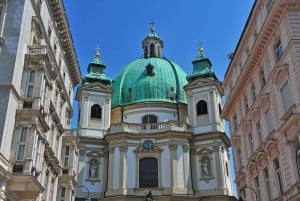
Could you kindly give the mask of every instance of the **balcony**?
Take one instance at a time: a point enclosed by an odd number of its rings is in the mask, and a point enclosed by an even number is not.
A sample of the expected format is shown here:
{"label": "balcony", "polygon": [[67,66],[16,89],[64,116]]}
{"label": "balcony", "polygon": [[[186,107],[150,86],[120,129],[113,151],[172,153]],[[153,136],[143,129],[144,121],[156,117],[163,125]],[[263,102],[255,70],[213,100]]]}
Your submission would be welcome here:
{"label": "balcony", "polygon": [[47,46],[45,45],[35,45],[31,46],[28,46],[27,49],[27,54],[25,55],[32,57],[43,56],[47,56]]}
{"label": "balcony", "polygon": [[149,134],[163,132],[169,131],[188,132],[190,131],[187,124],[183,122],[171,121],[166,121],[168,122],[151,123],[147,124],[135,123],[129,123],[123,122],[125,123],[112,124],[108,132],[110,134],[126,132],[126,133],[139,134]]}

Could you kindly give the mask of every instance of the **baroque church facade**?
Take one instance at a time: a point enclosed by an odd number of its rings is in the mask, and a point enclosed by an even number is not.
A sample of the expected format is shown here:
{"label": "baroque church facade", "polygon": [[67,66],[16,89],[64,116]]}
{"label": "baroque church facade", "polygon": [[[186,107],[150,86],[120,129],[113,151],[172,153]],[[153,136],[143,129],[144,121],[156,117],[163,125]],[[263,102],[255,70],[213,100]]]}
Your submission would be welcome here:
{"label": "baroque church facade", "polygon": [[[199,50],[199,54],[192,62],[193,72],[189,76],[174,62],[164,57],[162,51],[165,44],[152,27],[142,42],[143,57],[130,63],[112,80],[105,75],[106,66],[101,61],[99,51],[87,68],[88,73],[82,77],[79,67],[63,3],[59,0],[1,0],[0,5],[0,62],[1,66],[0,83],[1,104],[0,111],[0,201],[34,200],[38,201],[103,200],[145,200],[145,192],[151,191],[154,200],[212,200],[217,201],[234,200],[229,162],[229,153],[230,141],[225,132],[224,121],[221,117],[223,91],[220,82],[213,71],[211,62],[204,54],[203,48]],[[73,90],[79,84],[75,98],[78,102],[78,120],[76,129],[71,129],[70,121],[73,115]]]}
{"label": "baroque church facade", "polygon": [[[222,92],[221,85],[212,69],[210,60],[204,56],[203,49],[199,50],[199,55],[193,62],[193,73],[189,76],[174,62],[162,56],[163,41],[156,33],[152,26],[150,32],[142,41],[143,57],[130,63],[112,81],[104,75],[106,67],[100,59],[99,51],[96,57],[88,66],[88,74],[84,76],[77,92],[76,98],[79,104],[78,126],[76,130],[76,135],[79,139],[79,158],[78,183],[88,188],[91,197],[104,198],[109,198],[117,196],[145,197],[145,192],[150,190],[155,198],[160,200],[171,199],[196,199],[200,197],[204,200],[223,200],[232,199],[232,183],[230,173],[228,149],[230,145],[229,140],[225,133],[224,121],[220,117],[222,106]],[[85,188],[77,193],[78,197],[86,197]]]}

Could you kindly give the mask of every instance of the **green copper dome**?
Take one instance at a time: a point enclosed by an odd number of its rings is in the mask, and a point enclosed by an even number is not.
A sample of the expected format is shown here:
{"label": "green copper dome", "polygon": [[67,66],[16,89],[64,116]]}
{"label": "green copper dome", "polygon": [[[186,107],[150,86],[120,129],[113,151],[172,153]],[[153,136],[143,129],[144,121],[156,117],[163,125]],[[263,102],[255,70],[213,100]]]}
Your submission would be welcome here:
{"label": "green copper dome", "polygon": [[186,77],[187,75],[178,65],[168,59],[162,58],[151,57],[149,58],[139,59],[134,61],[125,67],[125,68],[114,80],[112,84],[114,91],[112,102],[112,108],[121,105],[128,105],[137,103],[152,102],[184,103],[187,103],[185,91],[184,92],[183,88],[187,83]]}

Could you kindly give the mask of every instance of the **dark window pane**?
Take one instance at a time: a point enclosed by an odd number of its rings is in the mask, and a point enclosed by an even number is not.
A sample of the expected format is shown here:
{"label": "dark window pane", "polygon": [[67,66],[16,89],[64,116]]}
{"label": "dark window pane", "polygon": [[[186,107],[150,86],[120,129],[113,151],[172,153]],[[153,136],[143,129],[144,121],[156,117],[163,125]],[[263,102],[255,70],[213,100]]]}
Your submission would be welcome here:
{"label": "dark window pane", "polygon": [[148,187],[158,187],[158,164],[157,159],[149,157],[148,157],[141,159],[139,162],[139,185],[141,188]]}

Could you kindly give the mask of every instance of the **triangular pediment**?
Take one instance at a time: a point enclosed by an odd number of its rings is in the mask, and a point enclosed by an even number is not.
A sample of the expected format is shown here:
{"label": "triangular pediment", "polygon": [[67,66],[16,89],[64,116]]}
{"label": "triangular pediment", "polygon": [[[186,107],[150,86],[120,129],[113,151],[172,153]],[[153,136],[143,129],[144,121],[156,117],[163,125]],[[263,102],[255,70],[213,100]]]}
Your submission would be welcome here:
{"label": "triangular pediment", "polygon": [[223,94],[223,90],[221,84],[222,83],[216,80],[212,80],[205,78],[199,78],[197,79],[196,79],[189,83],[185,86],[184,87],[184,88],[186,91],[198,88],[210,86],[214,85],[219,90],[221,94]]}
{"label": "triangular pediment", "polygon": [[83,91],[93,91],[105,93],[112,94],[113,92],[113,90],[111,86],[108,86],[100,82],[93,82],[95,83],[91,83],[83,85],[78,87],[78,90],[76,96],[77,101],[78,99],[78,98]]}

